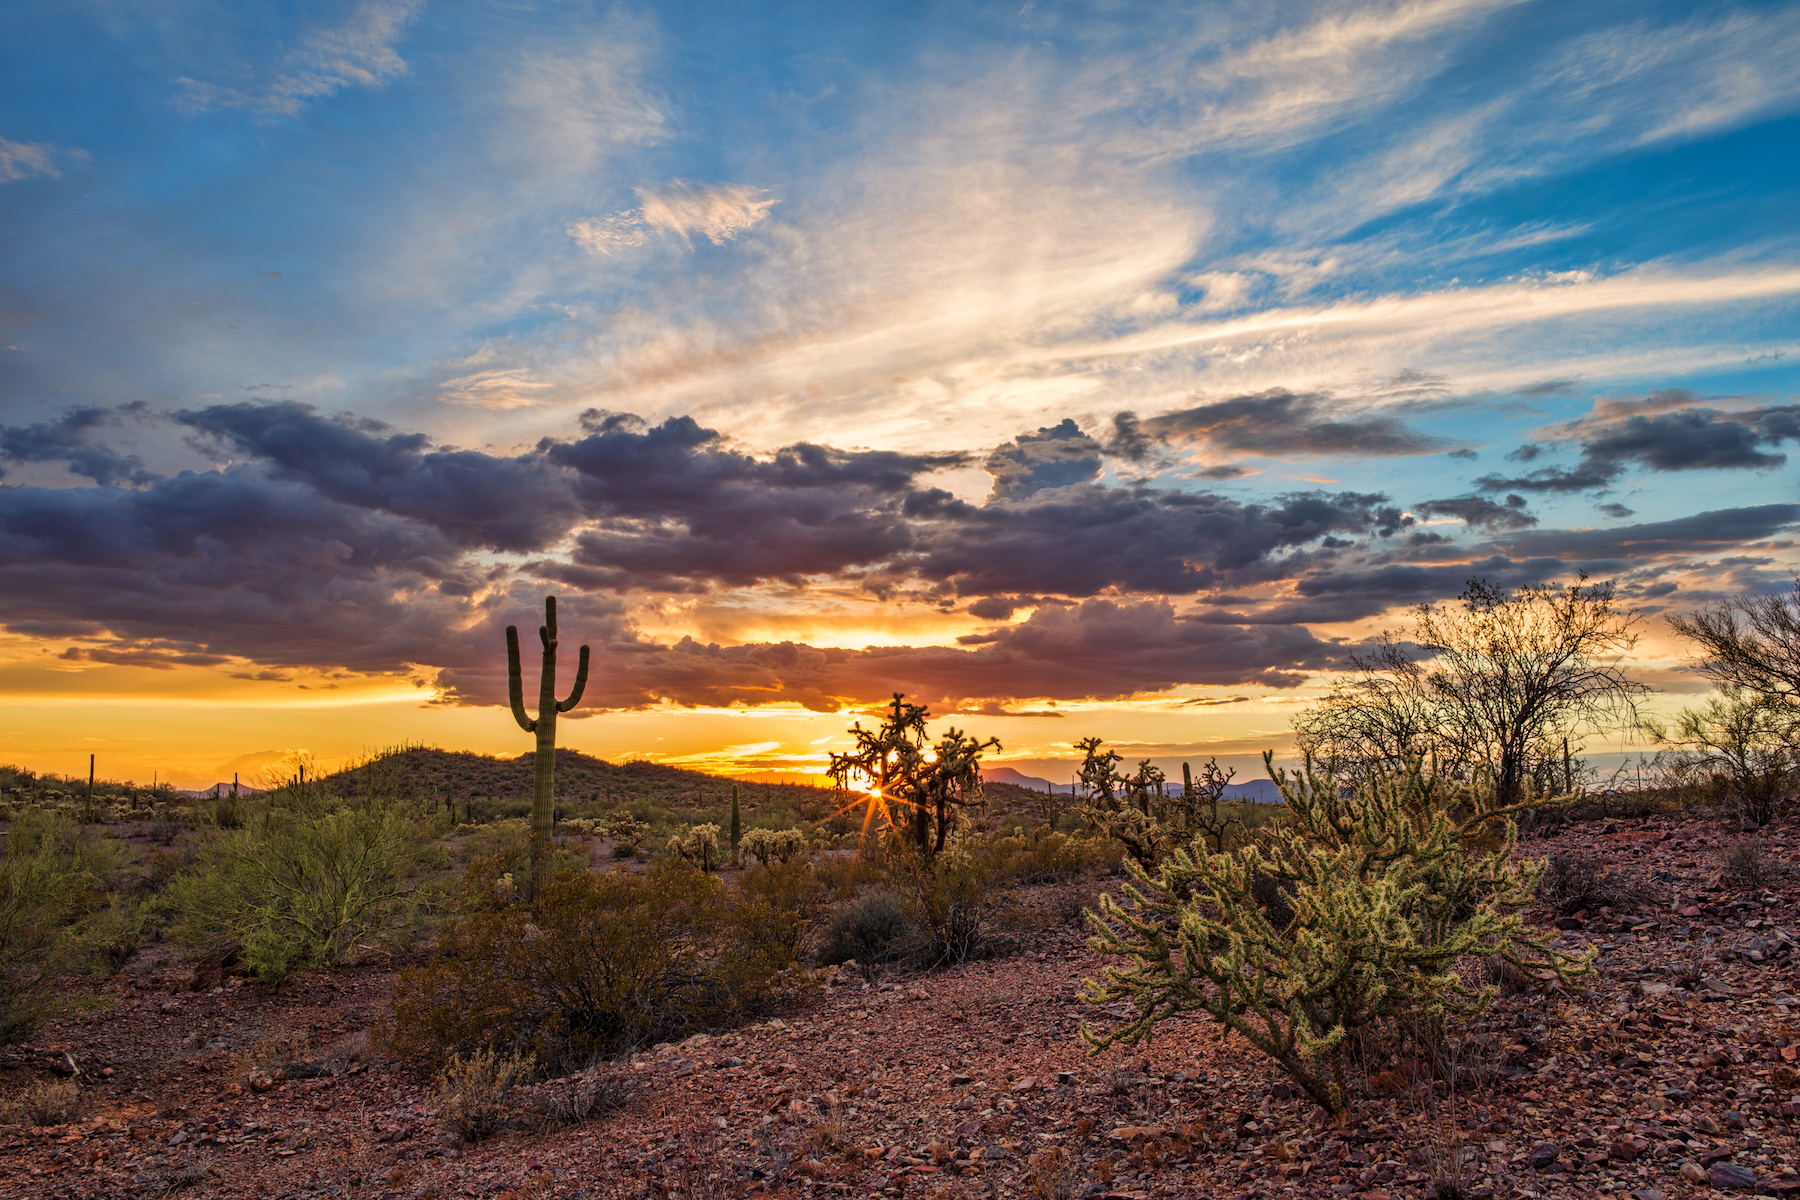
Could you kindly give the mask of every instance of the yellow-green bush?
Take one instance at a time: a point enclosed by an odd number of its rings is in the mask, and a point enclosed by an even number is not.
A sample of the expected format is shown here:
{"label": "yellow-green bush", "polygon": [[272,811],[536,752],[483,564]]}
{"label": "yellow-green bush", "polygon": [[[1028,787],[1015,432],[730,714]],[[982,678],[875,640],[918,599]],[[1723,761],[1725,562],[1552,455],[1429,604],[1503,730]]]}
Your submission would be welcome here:
{"label": "yellow-green bush", "polygon": [[271,807],[247,816],[242,830],[209,830],[193,868],[172,880],[164,899],[173,916],[171,931],[178,945],[207,956],[222,956],[239,949],[243,959],[265,982],[280,982],[300,968],[345,961],[361,939],[384,930],[400,918],[413,887],[413,872],[428,841],[409,807],[378,801],[326,811],[300,811]]}
{"label": "yellow-green bush", "polygon": [[10,826],[4,855],[0,855],[0,1044],[25,1035],[52,1007],[52,999],[45,985],[45,974],[68,956],[78,932],[128,858],[127,851],[63,814],[34,810],[21,813]]}

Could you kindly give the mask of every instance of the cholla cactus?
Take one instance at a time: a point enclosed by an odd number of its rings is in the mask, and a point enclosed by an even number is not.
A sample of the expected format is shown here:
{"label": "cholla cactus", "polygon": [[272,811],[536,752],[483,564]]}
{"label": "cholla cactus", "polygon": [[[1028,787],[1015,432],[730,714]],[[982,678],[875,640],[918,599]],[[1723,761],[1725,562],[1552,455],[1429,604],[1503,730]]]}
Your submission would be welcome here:
{"label": "cholla cactus", "polygon": [[668,851],[697,866],[704,871],[712,871],[718,862],[718,843],[719,825],[709,823],[692,826],[682,834],[672,836],[667,843]]}
{"label": "cholla cactus", "polygon": [[742,850],[766,866],[774,862],[787,863],[806,851],[808,840],[805,832],[797,827],[778,831],[763,829],[753,829],[742,837]]}
{"label": "cholla cactus", "polygon": [[606,829],[607,833],[614,841],[615,847],[623,849],[634,848],[641,842],[648,827],[627,810],[620,810],[610,816]]}
{"label": "cholla cactus", "polygon": [[1090,829],[1119,841],[1139,866],[1152,871],[1175,849],[1202,833],[1213,841],[1213,850],[1220,851],[1233,818],[1220,816],[1219,803],[1234,772],[1220,769],[1215,760],[1204,765],[1197,783],[1189,764],[1183,763],[1183,784],[1178,792],[1168,787],[1165,774],[1148,760],[1141,760],[1135,773],[1125,776],[1116,769],[1121,760],[1117,753],[1103,750],[1100,738],[1087,738],[1076,744],[1087,755],[1080,772],[1083,819]]}
{"label": "cholla cactus", "polygon": [[[1353,1032],[1390,1019],[1431,1022],[1474,1014],[1491,1002],[1493,988],[1472,989],[1454,970],[1459,958],[1500,956],[1519,965],[1550,969],[1561,979],[1589,970],[1594,955],[1568,956],[1527,935],[1518,911],[1531,902],[1545,860],[1514,861],[1515,815],[1527,805],[1498,805],[1490,780],[1467,784],[1428,773],[1417,760],[1403,772],[1370,778],[1351,791],[1332,778],[1273,774],[1290,812],[1266,842],[1229,853],[1208,853],[1203,841],[1174,849],[1154,874],[1132,861],[1127,907],[1103,894],[1099,914],[1089,913],[1095,950],[1131,960],[1128,968],[1108,967],[1103,982],[1089,981],[1082,1000],[1095,1004],[1127,1003],[1137,1011],[1127,1024],[1102,1037],[1084,1024],[1081,1035],[1094,1053],[1114,1043],[1147,1040],[1159,1020],[1200,1010],[1275,1060],[1313,1099],[1342,1121],[1349,1111],[1344,1078],[1345,1041]],[[1273,879],[1287,897],[1280,906],[1259,903],[1258,879]]]}

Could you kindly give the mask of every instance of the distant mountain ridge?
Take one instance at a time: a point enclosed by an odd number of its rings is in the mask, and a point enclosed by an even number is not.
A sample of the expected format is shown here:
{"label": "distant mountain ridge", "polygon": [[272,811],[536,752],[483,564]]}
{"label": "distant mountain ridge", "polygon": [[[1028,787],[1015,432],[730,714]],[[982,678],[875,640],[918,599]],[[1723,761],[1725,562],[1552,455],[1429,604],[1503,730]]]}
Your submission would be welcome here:
{"label": "distant mountain ridge", "polygon": [[[1040,793],[1049,791],[1055,794],[1072,795],[1075,789],[1073,784],[1058,784],[1048,779],[1026,775],[1011,767],[982,768],[981,772],[984,782],[1009,785]],[[1257,779],[1228,785],[1224,794],[1228,800],[1249,800],[1262,803],[1282,803],[1279,789],[1273,781],[1268,779]]]}

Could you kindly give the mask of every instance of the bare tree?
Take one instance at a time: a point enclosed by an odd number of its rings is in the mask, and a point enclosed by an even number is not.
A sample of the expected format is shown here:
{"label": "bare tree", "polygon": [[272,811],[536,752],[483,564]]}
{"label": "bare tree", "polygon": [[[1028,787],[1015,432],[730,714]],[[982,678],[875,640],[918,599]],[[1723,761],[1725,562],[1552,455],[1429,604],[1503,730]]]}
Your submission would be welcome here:
{"label": "bare tree", "polygon": [[1745,595],[1710,605],[1689,616],[1674,615],[1667,620],[1675,632],[1700,644],[1703,657],[1695,668],[1723,689],[1753,694],[1778,709],[1800,714],[1800,574],[1787,594]]}
{"label": "bare tree", "polygon": [[1352,773],[1389,768],[1409,758],[1435,756],[1441,769],[1491,771],[1498,804],[1511,805],[1525,797],[1527,781],[1564,757],[1563,739],[1585,729],[1637,724],[1637,700],[1650,689],[1626,675],[1621,660],[1636,645],[1635,614],[1616,605],[1612,583],[1589,584],[1584,576],[1567,586],[1531,585],[1511,593],[1483,580],[1471,581],[1455,605],[1422,604],[1415,609],[1411,641],[1421,648],[1417,659],[1386,635],[1370,659],[1355,661],[1359,673],[1338,686],[1318,707],[1295,718],[1302,748],[1326,766],[1350,766]]}
{"label": "bare tree", "polygon": [[1328,773],[1347,780],[1402,770],[1412,759],[1437,758],[1441,770],[1460,774],[1459,748],[1444,736],[1443,723],[1423,664],[1384,630],[1374,650],[1366,656],[1351,654],[1352,674],[1336,682],[1319,704],[1296,715],[1293,721],[1299,750]]}
{"label": "bare tree", "polygon": [[1800,775],[1800,755],[1791,744],[1792,716],[1766,697],[1730,687],[1698,707],[1686,708],[1677,716],[1673,732],[1657,731],[1657,739],[1682,748],[1674,765],[1679,773],[1698,778],[1715,799],[1736,809],[1744,823],[1755,828],[1769,823],[1793,792]]}
{"label": "bare tree", "polygon": [[1698,643],[1702,655],[1694,667],[1717,686],[1720,694],[1678,715],[1673,731],[1660,739],[1686,748],[1680,766],[1703,777],[1719,798],[1736,804],[1749,825],[1766,825],[1800,780],[1800,761],[1793,744],[1800,727],[1800,579],[1798,575],[1789,591],[1762,596],[1744,595],[1710,605],[1692,614],[1670,616],[1669,623],[1677,633]]}

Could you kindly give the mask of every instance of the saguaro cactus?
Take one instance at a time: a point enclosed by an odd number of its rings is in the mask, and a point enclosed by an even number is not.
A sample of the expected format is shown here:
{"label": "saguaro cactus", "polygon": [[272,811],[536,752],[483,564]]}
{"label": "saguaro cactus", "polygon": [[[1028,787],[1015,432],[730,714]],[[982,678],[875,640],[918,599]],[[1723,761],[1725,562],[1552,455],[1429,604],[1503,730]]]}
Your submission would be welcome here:
{"label": "saguaro cactus", "polygon": [[531,815],[531,871],[526,892],[527,901],[535,904],[539,881],[548,871],[553,820],[553,788],[556,714],[571,711],[580,701],[588,676],[590,652],[587,644],[580,647],[577,675],[568,698],[558,701],[555,697],[556,681],[557,627],[554,595],[545,598],[546,618],[539,631],[543,649],[538,718],[528,718],[523,701],[523,683],[517,626],[507,626],[509,697],[513,716],[523,730],[536,735],[534,787]]}

